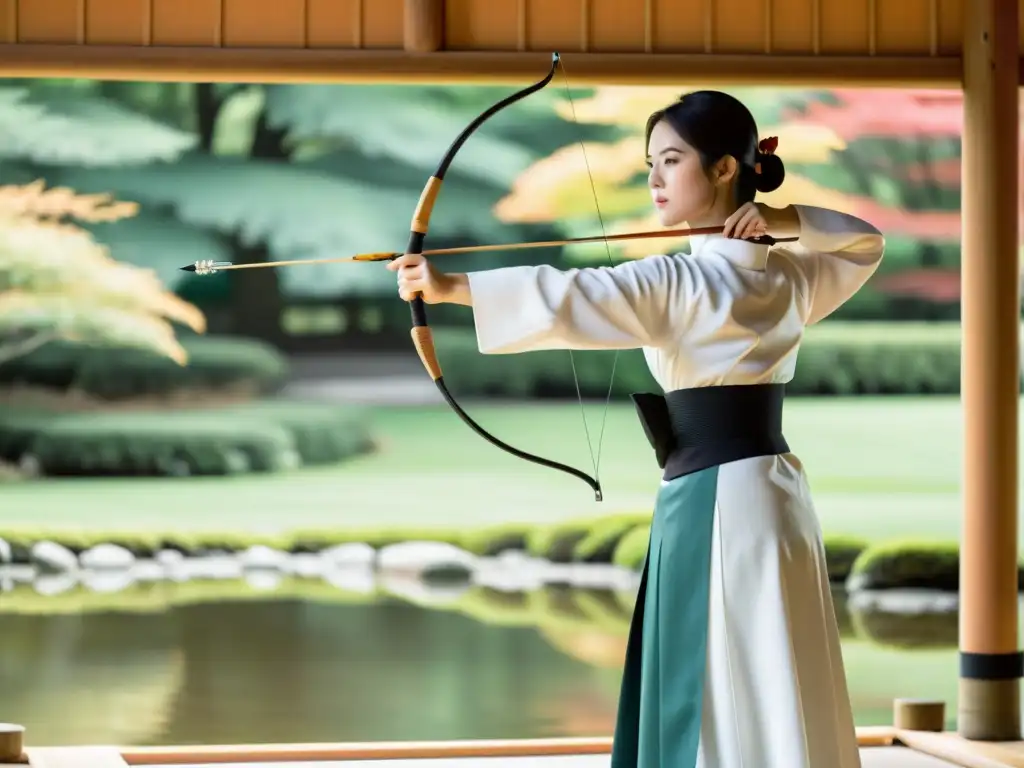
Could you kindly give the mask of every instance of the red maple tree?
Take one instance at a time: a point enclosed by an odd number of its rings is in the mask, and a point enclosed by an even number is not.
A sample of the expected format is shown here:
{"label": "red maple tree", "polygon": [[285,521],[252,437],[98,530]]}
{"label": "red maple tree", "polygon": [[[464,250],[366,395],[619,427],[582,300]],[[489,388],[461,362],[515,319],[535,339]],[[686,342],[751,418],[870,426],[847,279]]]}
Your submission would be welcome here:
{"label": "red maple tree", "polygon": [[[874,223],[884,232],[899,234],[919,240],[923,244],[958,242],[961,236],[961,215],[958,195],[961,182],[960,144],[963,120],[963,99],[960,91],[921,89],[833,89],[826,100],[810,102],[786,115],[787,122],[805,122],[827,126],[847,143],[847,149],[836,156],[856,185],[853,213]],[[944,303],[960,300],[960,277],[958,269],[925,266],[877,276],[872,286],[892,296],[914,297]],[[904,205],[881,205],[872,195],[879,174],[898,184]],[[1021,219],[1024,223],[1024,196],[1020,205]],[[892,146],[892,152],[879,151],[879,147]],[[1022,165],[1022,186],[1024,190],[1024,169]]]}

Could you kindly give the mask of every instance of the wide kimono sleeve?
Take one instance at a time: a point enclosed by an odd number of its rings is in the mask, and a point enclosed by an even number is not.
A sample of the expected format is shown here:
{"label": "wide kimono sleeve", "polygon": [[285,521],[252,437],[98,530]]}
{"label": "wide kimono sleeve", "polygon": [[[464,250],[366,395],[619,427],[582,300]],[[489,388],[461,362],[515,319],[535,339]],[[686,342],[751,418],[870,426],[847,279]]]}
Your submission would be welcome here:
{"label": "wide kimono sleeve", "polygon": [[808,326],[825,318],[853,296],[875,272],[883,257],[885,242],[881,232],[869,223],[851,215],[828,209],[811,206],[795,205],[801,225],[799,244],[802,248],[791,251],[791,257],[806,279],[808,304],[805,322]]}
{"label": "wide kimono sleeve", "polygon": [[469,273],[469,279],[478,347],[483,354],[504,354],[550,349],[624,349],[658,346],[674,336],[683,324],[688,310],[687,291],[692,282],[685,256],[657,255],[615,266],[561,270],[547,265],[512,267]]}

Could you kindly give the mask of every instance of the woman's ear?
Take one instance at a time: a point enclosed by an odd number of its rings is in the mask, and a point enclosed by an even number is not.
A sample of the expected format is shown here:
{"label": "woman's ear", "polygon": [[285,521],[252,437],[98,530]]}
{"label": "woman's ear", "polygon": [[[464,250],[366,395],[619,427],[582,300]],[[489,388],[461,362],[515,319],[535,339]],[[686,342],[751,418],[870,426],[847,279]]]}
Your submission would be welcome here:
{"label": "woman's ear", "polygon": [[713,179],[716,184],[722,186],[727,185],[736,178],[738,168],[738,164],[735,158],[730,155],[726,155],[718,160],[715,165],[713,171]]}

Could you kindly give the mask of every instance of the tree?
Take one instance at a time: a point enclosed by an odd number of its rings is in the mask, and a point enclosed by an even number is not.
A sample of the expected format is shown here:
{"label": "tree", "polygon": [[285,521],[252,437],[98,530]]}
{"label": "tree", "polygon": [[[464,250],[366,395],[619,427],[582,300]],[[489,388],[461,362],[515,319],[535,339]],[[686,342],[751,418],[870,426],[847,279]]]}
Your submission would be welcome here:
{"label": "tree", "polygon": [[[848,318],[891,318],[893,313],[921,317],[945,316],[955,311],[959,287],[960,230],[959,163],[962,106],[959,93],[914,89],[803,91],[776,89],[737,89],[731,91],[751,107],[763,135],[778,135],[788,174],[782,188],[759,198],[772,206],[808,201],[866,218],[887,234],[887,255],[877,277],[835,316]],[[508,221],[567,221],[568,234],[592,234],[598,225],[588,179],[593,177],[608,232],[659,228],[650,207],[641,160],[644,154],[641,117],[672,101],[677,89],[651,88],[601,88],[590,99],[577,105],[575,113],[581,120],[618,125],[628,133],[615,144],[595,143],[587,146],[587,157],[559,152],[531,166],[497,210]],[[658,250],[683,248],[683,242],[645,240],[611,249],[620,258],[639,257]],[[578,259],[607,259],[605,245],[588,245],[574,250]]]}
{"label": "tree", "polygon": [[205,330],[205,319],[199,310],[166,290],[153,271],[118,262],[84,230],[69,220],[98,223],[116,221],[135,215],[136,204],[116,201],[107,196],[81,196],[66,188],[47,189],[39,182],[24,186],[0,187],[0,365],[57,340],[97,345],[141,348],[165,356],[184,366],[188,357],[176,337],[174,322],[200,333]]}
{"label": "tree", "polygon": [[854,194],[859,200],[856,213],[873,222],[888,235],[887,256],[870,288],[887,299],[888,312],[915,317],[944,317],[956,309],[959,292],[960,225],[959,172],[959,138],[962,128],[962,106],[959,93],[916,89],[884,90],[837,89],[831,92],[828,99],[791,112],[786,118],[798,123],[828,126],[847,141],[847,150],[836,155],[834,163],[806,171],[816,179]]}
{"label": "tree", "polygon": [[[116,100],[101,85],[91,81],[12,80],[0,82],[0,171],[5,184],[28,184],[38,181],[84,190],[56,179],[64,168],[85,168],[98,172],[118,166],[140,167],[173,162],[196,147],[197,137],[189,130],[157,119]],[[154,270],[169,289],[175,288],[182,273],[177,268],[191,259],[228,260],[231,254],[217,240],[184,225],[166,213],[141,204],[134,215],[114,221],[81,221],[80,226],[109,248],[114,259]],[[178,84],[145,84],[139,90],[152,101],[155,95],[178,92]],[[124,93],[131,84],[117,83],[110,85],[113,94]],[[85,191],[102,194],[111,191],[100,185]],[[158,110],[154,103],[153,111],[165,117],[168,105]]]}
{"label": "tree", "polygon": [[[479,112],[509,92],[507,88],[113,83],[30,81],[23,101],[47,104],[65,99],[78,103],[78,116],[116,110],[130,114],[134,130],[151,134],[147,140],[121,142],[152,147],[118,156],[116,148],[106,152],[102,163],[55,146],[17,155],[15,171],[90,192],[113,192],[140,201],[140,215],[132,221],[94,227],[93,231],[120,259],[154,266],[170,287],[189,297],[218,296],[230,301],[237,330],[271,339],[278,335],[282,300],[335,301],[340,298],[388,296],[388,307],[405,323],[407,310],[393,299],[393,279],[378,265],[307,267],[283,270],[249,270],[197,278],[175,270],[180,264],[201,259],[253,262],[334,256],[351,252],[405,247],[410,217],[423,185],[451,141]],[[433,218],[430,244],[439,246],[522,239],[529,233],[553,238],[550,228],[501,222],[490,212],[517,174],[547,152],[578,138],[577,128],[553,113],[554,94],[540,93],[498,114],[467,141],[448,175]],[[474,264],[498,265],[507,257],[497,255],[474,258]],[[164,253],[175,253],[176,264],[163,262]]]}
{"label": "tree", "polygon": [[[642,88],[613,86],[597,89],[591,97],[572,104],[565,100],[555,108],[562,117],[578,119],[583,124],[614,128],[621,136],[612,143],[598,140],[579,146],[566,147],[536,162],[517,179],[510,193],[499,202],[495,212],[506,222],[558,222],[568,237],[599,234],[602,223],[608,234],[659,228],[646,185],[644,127],[646,115],[671,103],[681,92],[676,88]],[[842,140],[829,130],[810,126],[791,127],[785,124],[772,129],[787,149],[787,161],[809,163],[825,162],[832,151],[844,148]],[[788,106],[803,104],[813,93],[780,89],[737,89],[730,91],[750,105],[760,124],[774,123]],[[581,261],[606,261],[610,250],[613,259],[641,257],[660,250],[677,249],[685,244],[678,239],[656,239],[609,245],[603,243],[574,246],[569,252]],[[771,204],[785,204],[793,194],[812,194],[819,200],[843,209],[852,207],[852,200],[793,174],[784,189],[764,199]]]}

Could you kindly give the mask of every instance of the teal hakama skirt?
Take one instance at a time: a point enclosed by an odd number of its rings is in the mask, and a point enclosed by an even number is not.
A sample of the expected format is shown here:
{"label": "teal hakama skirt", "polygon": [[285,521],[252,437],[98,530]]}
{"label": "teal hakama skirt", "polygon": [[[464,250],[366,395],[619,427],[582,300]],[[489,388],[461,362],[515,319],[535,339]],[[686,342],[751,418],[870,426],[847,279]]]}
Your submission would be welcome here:
{"label": "teal hakama skirt", "polygon": [[708,618],[709,585],[714,519],[719,467],[712,467],[671,481],[661,487],[656,501],[648,553],[643,571],[628,641],[611,764],[613,768],[692,768],[696,764],[702,716]]}
{"label": "teal hakama skirt", "polygon": [[861,768],[820,527],[801,462],[790,451],[781,434],[782,389],[780,385],[707,388],[633,397],[665,476],[656,499],[649,545],[628,640],[611,763],[612,768]]}

